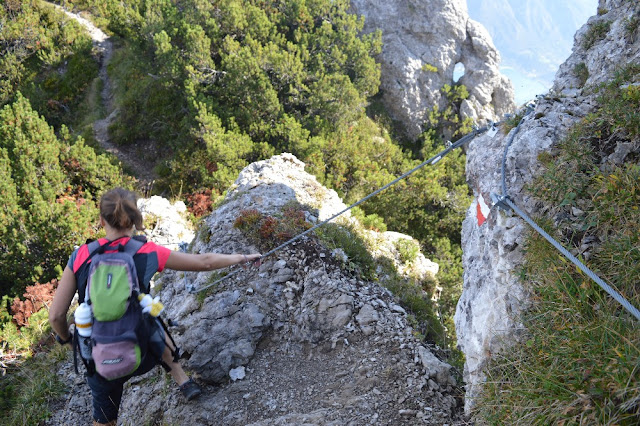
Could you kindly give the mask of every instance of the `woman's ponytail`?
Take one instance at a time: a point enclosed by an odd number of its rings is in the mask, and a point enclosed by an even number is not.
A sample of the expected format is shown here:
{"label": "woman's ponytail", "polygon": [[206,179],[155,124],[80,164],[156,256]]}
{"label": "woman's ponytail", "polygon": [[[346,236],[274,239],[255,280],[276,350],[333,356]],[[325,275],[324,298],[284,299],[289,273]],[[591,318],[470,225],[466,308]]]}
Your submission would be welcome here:
{"label": "woman's ponytail", "polygon": [[142,215],[137,206],[137,197],[135,193],[121,188],[116,188],[109,191],[102,196],[100,203],[100,214],[107,223],[114,228],[120,230],[130,230],[134,225],[137,230],[142,231],[144,228]]}

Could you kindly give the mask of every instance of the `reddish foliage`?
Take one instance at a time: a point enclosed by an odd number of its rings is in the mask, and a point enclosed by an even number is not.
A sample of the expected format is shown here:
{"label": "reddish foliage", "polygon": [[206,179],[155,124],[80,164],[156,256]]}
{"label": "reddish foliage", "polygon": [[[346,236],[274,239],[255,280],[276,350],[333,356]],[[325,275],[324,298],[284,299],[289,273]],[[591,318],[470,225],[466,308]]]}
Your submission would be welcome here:
{"label": "reddish foliage", "polygon": [[246,210],[241,210],[240,213],[234,222],[234,227],[241,229],[247,229],[254,225],[262,219],[262,214],[258,210],[254,209],[250,209]]}
{"label": "reddish foliage", "polygon": [[286,231],[280,231],[275,234],[275,239],[278,241],[283,242],[288,240],[292,238],[293,236],[290,232]]}
{"label": "reddish foliage", "polygon": [[82,196],[84,195],[82,186],[74,188],[68,185],[63,194],[58,196],[56,200],[57,203],[62,204],[68,201],[75,203],[78,208],[79,208],[86,203],[86,199]]}
{"label": "reddish foliage", "polygon": [[196,217],[200,217],[211,212],[213,203],[212,198],[212,192],[210,188],[206,190],[187,195],[187,202],[189,211]]}
{"label": "reddish foliage", "polygon": [[18,12],[22,10],[21,2],[18,0],[7,0],[6,3],[5,7],[10,11],[14,11]]}
{"label": "reddish foliage", "polygon": [[302,229],[305,230],[310,228],[311,226],[306,220],[304,211],[294,207],[288,207],[283,210],[283,215],[288,223],[290,228]]}
{"label": "reddish foliage", "polygon": [[268,239],[272,237],[278,226],[278,219],[268,216],[262,220],[259,231],[260,236],[264,239]]}
{"label": "reddish foliage", "polygon": [[20,327],[27,326],[29,318],[32,314],[39,311],[44,305],[49,306],[53,298],[54,292],[58,284],[58,280],[52,280],[51,282],[43,284],[36,283],[35,285],[27,286],[23,296],[25,300],[21,300],[16,297],[11,306],[11,313],[16,324]]}
{"label": "reddish foliage", "polygon": [[218,166],[217,162],[208,161],[205,167],[209,173],[214,173],[218,171]]}

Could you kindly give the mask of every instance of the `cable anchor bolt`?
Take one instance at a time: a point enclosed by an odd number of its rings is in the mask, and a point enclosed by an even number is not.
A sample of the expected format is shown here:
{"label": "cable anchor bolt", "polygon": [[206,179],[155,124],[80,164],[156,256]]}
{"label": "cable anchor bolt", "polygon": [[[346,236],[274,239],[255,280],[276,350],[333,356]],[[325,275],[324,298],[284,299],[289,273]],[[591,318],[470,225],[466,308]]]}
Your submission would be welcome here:
{"label": "cable anchor bolt", "polygon": [[506,201],[509,197],[505,195],[500,195],[493,193],[490,194],[493,206],[508,213],[511,213],[512,211],[511,207],[506,203]]}

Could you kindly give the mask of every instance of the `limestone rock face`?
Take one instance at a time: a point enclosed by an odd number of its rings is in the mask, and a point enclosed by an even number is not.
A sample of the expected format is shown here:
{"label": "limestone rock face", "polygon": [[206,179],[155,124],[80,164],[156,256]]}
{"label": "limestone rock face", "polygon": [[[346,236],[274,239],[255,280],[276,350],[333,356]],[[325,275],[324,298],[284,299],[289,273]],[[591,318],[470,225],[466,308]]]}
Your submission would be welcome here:
{"label": "limestone rock face", "polygon": [[[589,85],[611,80],[616,65],[639,61],[640,34],[630,35],[624,24],[630,16],[638,16],[640,9],[639,3],[620,0],[600,1],[600,9],[607,12],[591,18],[576,34],[573,52],[557,73],[554,88],[548,95],[540,99],[518,130],[514,129],[506,136],[500,132],[492,137],[487,134],[477,138],[468,145],[467,158],[467,179],[476,197],[465,218],[462,231],[464,279],[463,292],[457,306],[455,321],[458,344],[466,356],[464,375],[467,386],[466,410],[470,409],[484,379],[483,369],[492,354],[505,349],[518,338],[521,325],[517,315],[528,305],[527,292],[519,283],[516,271],[523,261],[522,245],[525,231],[530,229],[526,223],[513,213],[501,211],[493,205],[491,194],[503,195],[501,167],[502,157],[509,140],[513,137],[513,141],[507,153],[504,178],[507,194],[516,205],[530,216],[534,216],[543,206],[523,189],[540,171],[538,155],[553,148],[578,121],[594,109],[595,100],[589,89]],[[587,48],[585,41],[602,22],[609,22],[610,29]],[[575,74],[576,64],[586,64],[589,76],[584,86]],[[619,161],[626,153],[640,150],[640,146],[616,148],[617,155],[604,161]],[[480,225],[480,213],[484,210],[488,220]]]}
{"label": "limestone rock face", "polygon": [[145,234],[148,240],[149,240],[174,250],[178,249],[181,243],[190,243],[193,239],[195,235],[191,225],[186,218],[187,210],[186,205],[181,200],[173,203],[163,197],[153,196],[151,198],[139,199],[137,205],[143,216],[143,219],[146,225]]}
{"label": "limestone rock face", "polygon": [[[610,80],[620,67],[632,63],[637,63],[640,59],[640,28],[632,23],[638,19],[639,7],[638,2],[618,0],[600,0],[598,8],[600,14],[590,18],[587,23],[578,30],[574,37],[574,47],[571,55],[560,67],[557,73],[552,90],[559,94],[571,95],[582,93],[584,88]],[[576,72],[576,67],[580,67],[584,64],[588,76],[583,83],[580,77],[583,73]]]}
{"label": "limestone rock face", "polygon": [[365,17],[365,32],[382,31],[382,52],[379,59],[381,66],[381,90],[384,104],[394,119],[401,121],[404,125],[408,136],[414,138],[421,133],[426,114],[436,105],[442,107],[445,103],[440,90],[446,84],[453,84],[453,75],[456,64],[463,64],[465,71],[459,82],[467,87],[470,95],[461,107],[462,112],[478,122],[501,119],[504,113],[511,113],[515,109],[512,83],[499,73],[500,57],[486,29],[480,24],[469,18],[465,0],[402,1],[366,0],[352,0],[351,4],[354,12]]}

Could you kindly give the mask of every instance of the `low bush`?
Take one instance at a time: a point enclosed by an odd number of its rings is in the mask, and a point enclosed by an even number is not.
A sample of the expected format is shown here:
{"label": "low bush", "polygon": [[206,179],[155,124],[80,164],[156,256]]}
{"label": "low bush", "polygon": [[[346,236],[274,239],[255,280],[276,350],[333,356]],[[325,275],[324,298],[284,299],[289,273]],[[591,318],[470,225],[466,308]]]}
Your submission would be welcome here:
{"label": "low bush", "polygon": [[234,222],[234,227],[239,229],[253,242],[263,249],[269,250],[286,241],[309,229],[312,225],[305,220],[305,211],[301,205],[291,203],[284,206],[280,213],[276,216],[265,215],[254,209],[246,210],[242,210]]}
{"label": "low bush", "polygon": [[610,29],[611,24],[609,21],[601,20],[592,24],[584,35],[582,41],[582,47],[586,50],[590,49],[594,44],[601,40],[605,38]]}

